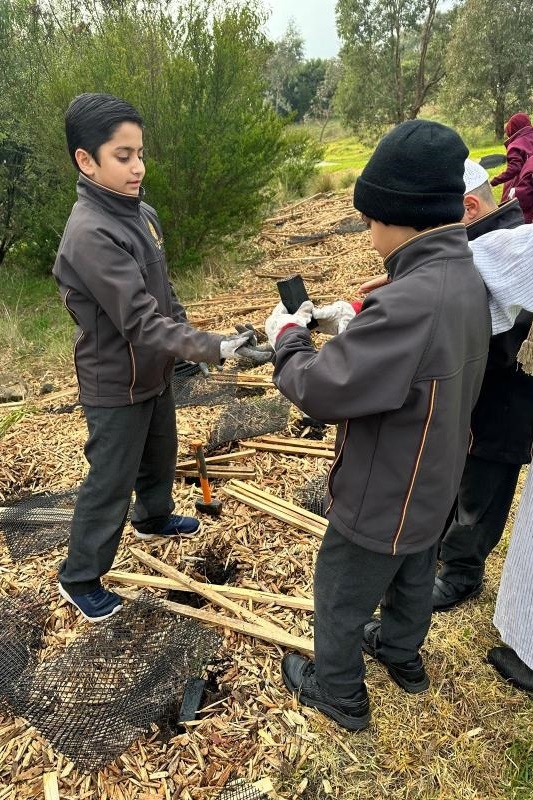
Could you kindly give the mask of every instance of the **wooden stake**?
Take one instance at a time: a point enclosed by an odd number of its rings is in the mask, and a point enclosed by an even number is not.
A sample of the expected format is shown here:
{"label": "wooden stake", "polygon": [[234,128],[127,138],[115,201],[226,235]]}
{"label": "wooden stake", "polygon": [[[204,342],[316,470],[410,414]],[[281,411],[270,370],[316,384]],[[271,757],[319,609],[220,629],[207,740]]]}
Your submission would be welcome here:
{"label": "wooden stake", "polygon": [[[254,447],[250,449],[241,450],[230,453],[215,456],[205,457],[206,464],[224,463],[241,460],[251,455],[255,455],[256,451]],[[177,469],[187,469],[196,467],[196,459],[190,459],[185,461],[180,462],[176,464]]]}
{"label": "wooden stake", "polygon": [[[213,467],[208,467],[207,473],[209,479],[214,478],[219,478],[226,479],[230,478],[247,479],[253,479],[257,476],[254,468],[241,468],[229,466],[215,466]],[[179,477],[183,477],[198,478],[198,471],[191,468],[189,469],[184,469],[176,468],[176,475]]]}
{"label": "wooden stake", "polygon": [[284,632],[282,628],[269,621],[262,618],[235,602],[209,589],[207,585],[198,582],[183,573],[152,556],[137,548],[131,547],[130,551],[140,562],[175,581],[184,587],[206,598],[215,604],[233,612],[239,617],[256,626],[260,626],[270,631],[277,631]]}
{"label": "wooden stake", "polygon": [[289,439],[288,444],[277,443],[273,443],[257,440],[241,440],[241,444],[245,446],[249,446],[253,445],[257,450],[298,455],[305,457],[322,457],[333,461],[335,457],[334,451],[330,449],[323,449],[311,448],[307,449],[301,446],[292,444]]}
{"label": "wooden stake", "polygon": [[[184,616],[197,619],[203,622],[225,628],[257,638],[267,642],[293,649],[307,656],[313,656],[314,652],[312,639],[292,635],[280,628],[268,628],[261,625],[254,625],[239,619],[230,618],[214,612],[195,608],[165,600],[160,600],[162,604],[171,611]],[[127,599],[136,599],[137,593],[121,589],[116,592]]]}
{"label": "wooden stake", "polygon": [[[248,588],[224,585],[209,584],[209,589],[227,597],[244,600],[249,600],[259,603],[272,604],[277,606],[307,611],[313,611],[314,605],[312,598],[302,597],[296,597],[279,593],[265,592]],[[105,575],[105,578],[124,585],[155,588],[165,590],[183,590],[182,585],[168,578],[160,576],[149,576],[139,573],[132,573],[112,570]]]}
{"label": "wooden stake", "polygon": [[277,506],[270,505],[252,496],[241,493],[232,489],[231,484],[222,487],[222,491],[227,495],[235,499],[269,515],[291,526],[313,535],[317,538],[322,539],[324,534],[325,526],[324,529],[320,529],[300,516],[290,514]]}
{"label": "wooden stake", "polygon": [[60,800],[57,772],[48,772],[43,774],[43,780],[44,796],[45,800]]}
{"label": "wooden stake", "polygon": [[325,518],[299,506],[262,490],[256,485],[250,482],[246,483],[236,479],[229,483],[240,491],[263,499],[270,504],[277,506],[289,512],[305,518],[316,525],[320,529],[328,527]]}

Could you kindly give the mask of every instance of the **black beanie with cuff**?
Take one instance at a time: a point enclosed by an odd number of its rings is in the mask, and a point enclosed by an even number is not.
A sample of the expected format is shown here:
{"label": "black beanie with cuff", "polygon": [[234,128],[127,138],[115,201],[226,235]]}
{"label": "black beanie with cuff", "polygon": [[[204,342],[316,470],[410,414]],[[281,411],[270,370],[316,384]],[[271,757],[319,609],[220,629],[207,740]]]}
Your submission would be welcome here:
{"label": "black beanie with cuff", "polygon": [[413,227],[418,230],[461,221],[464,215],[463,199],[465,188],[463,177],[465,160],[469,152],[461,137],[451,128],[442,124],[426,120],[409,120],[398,125],[382,138],[356,182],[354,192],[354,207],[368,218],[388,224]]}

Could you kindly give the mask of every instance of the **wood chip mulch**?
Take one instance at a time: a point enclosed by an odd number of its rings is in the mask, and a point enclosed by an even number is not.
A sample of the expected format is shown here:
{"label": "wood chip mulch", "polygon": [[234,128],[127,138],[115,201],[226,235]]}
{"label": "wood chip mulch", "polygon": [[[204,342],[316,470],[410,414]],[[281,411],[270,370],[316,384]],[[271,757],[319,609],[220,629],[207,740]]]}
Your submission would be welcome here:
{"label": "wood chip mulch", "polygon": [[[23,720],[0,713],[0,800],[59,797],[63,800],[194,800],[217,797],[228,780],[237,776],[250,784],[269,777],[276,797],[312,800],[327,798],[481,800],[509,797],[512,767],[508,750],[515,742],[530,743],[533,735],[533,712],[527,697],[502,683],[485,660],[486,649],[499,641],[491,619],[506,543],[492,556],[482,597],[451,614],[436,616],[424,649],[432,686],[426,694],[410,698],[391,682],[382,667],[369,661],[367,676],[373,715],[369,730],[350,735],[322,716],[298,705],[284,689],[280,676],[282,648],[227,630],[215,675],[217,694],[198,720],[163,745],[157,732],[132,744],[126,752],[98,773],[84,775]],[[229,289],[207,284],[205,298],[188,306],[189,318],[207,329],[230,331],[236,322],[252,322],[260,327],[278,299],[274,280],[300,272],[315,302],[355,298],[358,284],[383,271],[381,263],[346,194],[321,195],[287,207],[265,223],[257,242],[264,254],[261,262],[246,270]],[[202,581],[203,561],[216,555],[222,563],[237,562],[236,586],[300,596],[312,596],[313,566],[320,541],[222,494],[223,481],[213,481],[214,495],[225,502],[221,518],[205,518],[200,538],[184,542],[150,543],[150,554]],[[34,391],[25,405],[0,410],[0,424],[12,415],[0,443],[0,502],[20,493],[62,489],[78,485],[87,471],[83,453],[86,430],[79,406],[70,413],[54,414],[37,392],[43,376],[29,370],[24,377]],[[56,593],[56,569],[65,552],[64,548],[13,564],[5,548],[0,549],[0,595],[7,596],[31,589],[50,598],[45,634],[45,657],[56,655],[88,627]],[[255,484],[289,501],[309,479],[326,473],[331,463],[327,458],[259,451],[241,464],[255,467]],[[215,411],[197,407],[177,411],[181,460],[189,457],[193,439],[208,440]],[[312,637],[312,616],[309,612],[254,604],[252,609],[296,636]],[[114,566],[116,570],[154,574],[138,563],[128,548],[139,544],[128,525]],[[178,510],[192,514],[199,489],[178,477],[174,496]],[[54,380],[75,401],[75,382],[71,372]],[[302,437],[301,414],[293,407],[287,434]],[[269,377],[270,364],[253,372]],[[334,429],[327,427],[326,442],[333,442]]]}

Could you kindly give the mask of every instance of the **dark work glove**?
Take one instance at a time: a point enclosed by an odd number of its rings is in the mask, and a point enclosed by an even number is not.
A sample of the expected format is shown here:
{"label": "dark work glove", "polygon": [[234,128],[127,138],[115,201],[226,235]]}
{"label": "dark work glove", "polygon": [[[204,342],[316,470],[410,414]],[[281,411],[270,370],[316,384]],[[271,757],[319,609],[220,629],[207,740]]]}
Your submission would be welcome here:
{"label": "dark work glove", "polygon": [[[259,366],[273,361],[274,349],[268,344],[258,345],[258,333],[251,323],[239,324],[235,325],[236,330],[240,333],[251,332],[252,334],[248,344],[241,347],[236,351],[236,355],[248,359]],[[265,336],[263,340],[267,338]]]}

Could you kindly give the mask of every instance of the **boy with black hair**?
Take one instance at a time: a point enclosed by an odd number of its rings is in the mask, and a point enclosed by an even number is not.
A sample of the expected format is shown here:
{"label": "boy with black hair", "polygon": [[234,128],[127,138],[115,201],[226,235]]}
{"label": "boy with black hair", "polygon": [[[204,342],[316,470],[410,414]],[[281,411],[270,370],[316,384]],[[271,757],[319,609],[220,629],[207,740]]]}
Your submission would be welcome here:
{"label": "boy with black hair", "polygon": [[[463,223],[463,169],[468,150],[456,132],[438,123],[418,120],[400,124],[381,140],[356,184],[353,204],[367,219],[374,246],[383,257],[391,282],[366,298],[361,311],[317,352],[305,326],[313,310],[302,306],[295,316],[278,306],[265,325],[276,352],[275,381],[282,392],[310,416],[338,423],[336,458],[329,477],[328,526],[317,559],[315,577],[315,662],[292,652],[282,662],[283,683],[306,705],[316,708],[351,731],[364,728],[370,720],[362,648],[385,665],[391,676],[406,692],[419,693],[430,685],[419,651],[429,628],[438,538],[458,489],[468,445],[470,416],[481,386],[490,336],[490,320],[485,287],[474,266]],[[369,621],[381,599],[381,619]]]}
{"label": "boy with black hair", "polygon": [[172,496],[177,450],[175,410],[170,382],[176,358],[220,364],[224,359],[239,357],[237,350],[251,340],[250,332],[231,337],[196,330],[189,323],[168,279],[160,224],[155,210],[143,202],[141,185],[144,175],[142,118],[130,104],[111,95],[87,93],[74,98],[66,113],[66,136],[70,155],[79,175],[76,202],[66,226],[53,269],[64,303],[77,326],[74,356],[81,402],[90,434],[84,452],[91,468],[80,489],[74,513],[67,558],[59,568],[59,592],[91,622],[102,621],[122,608],[119,596],[102,588],[100,579],[111,567],[119,545],[133,489],[136,496],[132,519],[136,535],[142,539],[188,537],[199,532],[198,519],[174,514]]}

